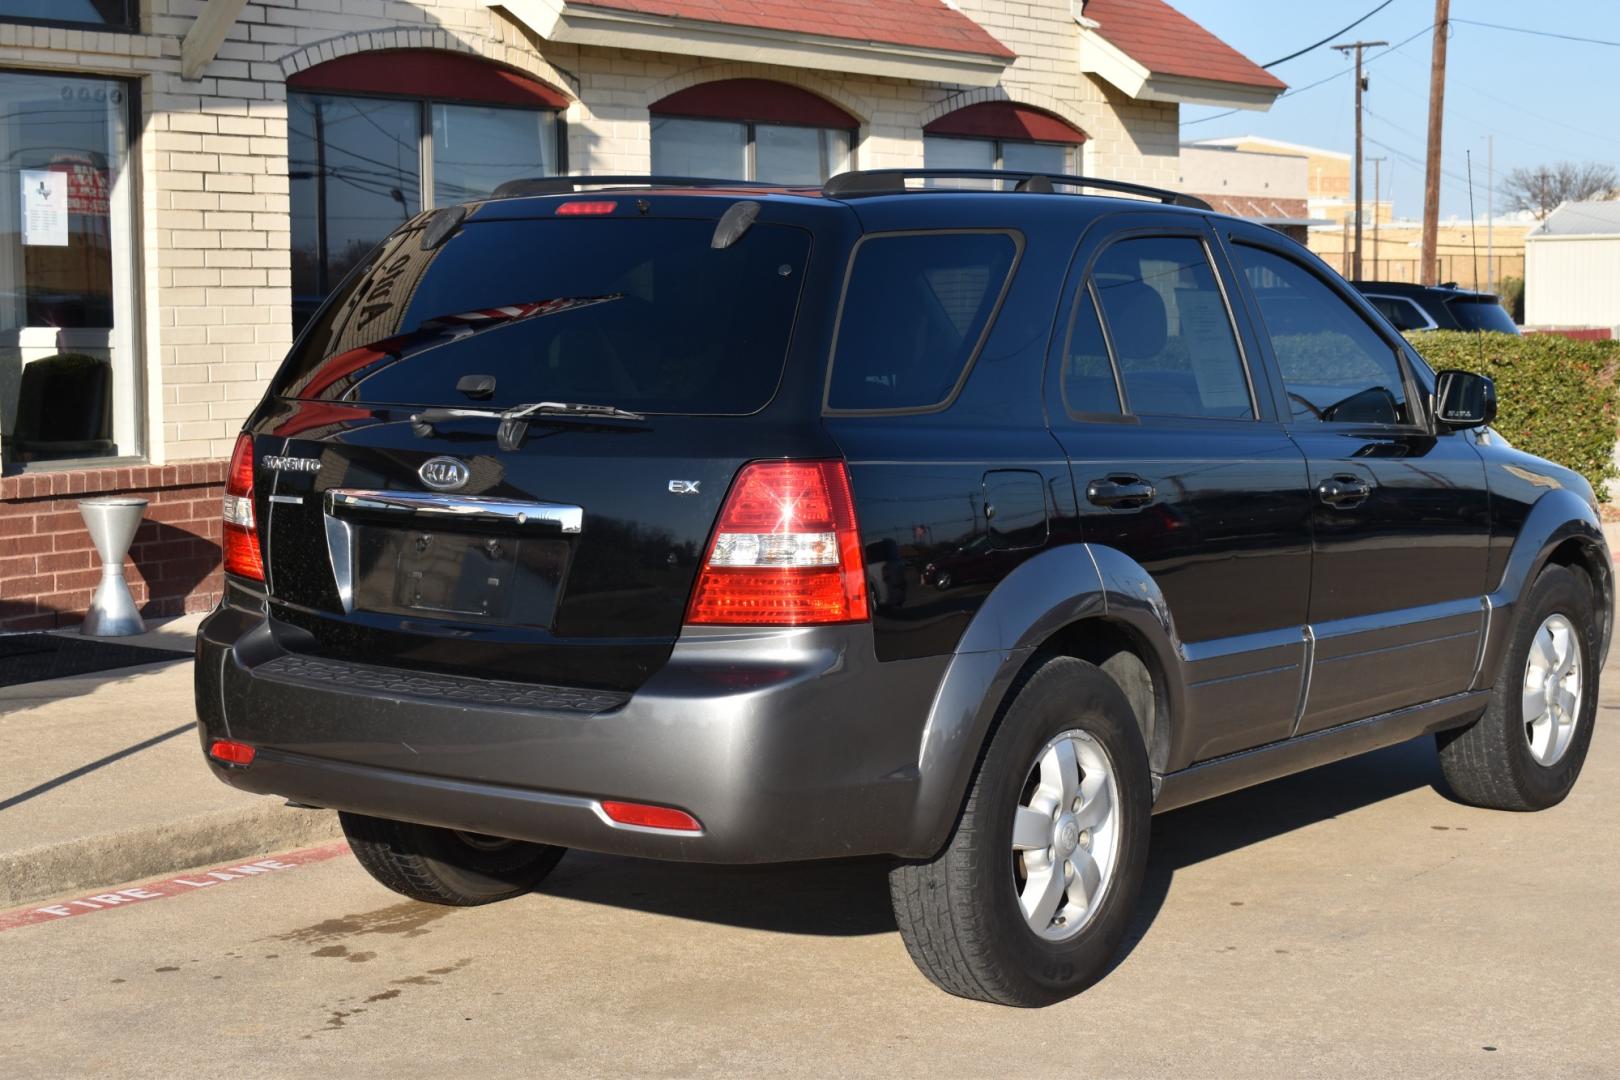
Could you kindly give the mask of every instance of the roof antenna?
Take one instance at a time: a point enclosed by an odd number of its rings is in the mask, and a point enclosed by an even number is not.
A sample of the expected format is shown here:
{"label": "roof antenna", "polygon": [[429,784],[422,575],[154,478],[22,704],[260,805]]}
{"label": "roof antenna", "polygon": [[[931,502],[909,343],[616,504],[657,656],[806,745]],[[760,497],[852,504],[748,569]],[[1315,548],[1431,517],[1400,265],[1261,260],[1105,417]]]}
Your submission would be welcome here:
{"label": "roof antenna", "polygon": [[[1474,204],[1474,192],[1472,176],[1471,148],[1465,152],[1467,168],[1470,214],[1470,240],[1473,264],[1473,291],[1477,296],[1480,292],[1479,285],[1477,231]],[[1485,362],[1483,332],[1476,329],[1475,333],[1480,367],[1483,369]]]}

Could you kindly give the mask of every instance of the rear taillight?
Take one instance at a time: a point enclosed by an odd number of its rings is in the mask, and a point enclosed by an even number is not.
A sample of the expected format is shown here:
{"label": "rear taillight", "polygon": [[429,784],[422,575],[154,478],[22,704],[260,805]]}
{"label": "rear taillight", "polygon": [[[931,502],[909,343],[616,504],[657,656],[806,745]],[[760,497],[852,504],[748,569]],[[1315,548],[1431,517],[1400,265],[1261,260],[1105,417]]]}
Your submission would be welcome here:
{"label": "rear taillight", "polygon": [[687,623],[718,625],[789,626],[863,621],[869,616],[864,571],[848,473],[842,461],[760,462],[743,467],[726,499],[689,608]]}
{"label": "rear taillight", "polygon": [[253,486],[253,446],[251,436],[244,432],[238,438],[229,464],[223,500],[223,538],[224,568],[227,572],[262,582],[266,579],[255,520]]}

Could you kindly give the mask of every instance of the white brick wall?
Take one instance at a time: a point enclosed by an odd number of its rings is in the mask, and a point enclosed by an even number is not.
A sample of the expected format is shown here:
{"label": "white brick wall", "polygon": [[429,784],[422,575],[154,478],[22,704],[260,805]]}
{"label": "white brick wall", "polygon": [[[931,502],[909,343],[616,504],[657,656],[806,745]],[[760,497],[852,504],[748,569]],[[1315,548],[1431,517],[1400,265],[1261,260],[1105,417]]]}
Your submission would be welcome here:
{"label": "white brick wall", "polygon": [[1050,110],[1088,133],[1082,165],[1090,175],[1173,185],[1177,176],[1177,107],[1131,101],[1077,71],[1077,32],[1068,0],[961,0],[960,8],[1020,55],[997,88],[976,89],[645,53],[551,45],[478,0],[252,0],[199,80],[180,77],[180,44],[205,0],[145,0],[143,34],[128,35],[0,24],[0,65],[134,78],[140,82],[139,142],[142,341],[146,370],[149,457],[158,462],[226,456],[235,433],[290,343],[290,232],[288,203],[286,77],[317,63],[364,50],[429,47],[467,52],[522,70],[576,98],[567,111],[570,169],[579,172],[645,172],[650,166],[648,104],[684,87],[725,77],[764,77],[792,83],[828,98],[861,120],[855,162],[865,168],[921,165],[923,124],[955,108],[983,100],[1008,99]]}

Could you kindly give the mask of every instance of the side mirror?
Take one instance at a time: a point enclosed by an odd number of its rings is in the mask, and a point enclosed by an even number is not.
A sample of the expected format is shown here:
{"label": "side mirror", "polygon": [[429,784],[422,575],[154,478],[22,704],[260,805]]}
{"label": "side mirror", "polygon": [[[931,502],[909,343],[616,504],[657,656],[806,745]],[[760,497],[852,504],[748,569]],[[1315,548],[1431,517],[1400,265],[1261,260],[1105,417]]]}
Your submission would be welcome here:
{"label": "side mirror", "polygon": [[1435,396],[1435,416],[1437,424],[1452,428],[1471,428],[1489,425],[1497,415],[1497,398],[1493,380],[1488,377],[1460,370],[1446,370],[1438,373]]}

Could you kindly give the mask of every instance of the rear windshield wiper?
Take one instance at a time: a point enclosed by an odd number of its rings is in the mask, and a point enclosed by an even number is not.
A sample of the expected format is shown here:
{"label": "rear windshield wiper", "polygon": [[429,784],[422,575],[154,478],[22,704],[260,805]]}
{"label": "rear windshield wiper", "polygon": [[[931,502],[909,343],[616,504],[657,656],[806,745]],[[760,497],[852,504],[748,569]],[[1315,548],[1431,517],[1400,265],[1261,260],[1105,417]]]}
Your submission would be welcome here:
{"label": "rear windshield wiper", "polygon": [[466,418],[486,418],[500,421],[497,436],[498,445],[504,450],[515,450],[521,445],[526,435],[530,418],[541,416],[567,416],[641,421],[646,419],[646,415],[611,405],[547,401],[514,406],[503,410],[460,407],[434,407],[413,415],[411,421],[419,434],[429,434],[433,423],[449,419]]}

